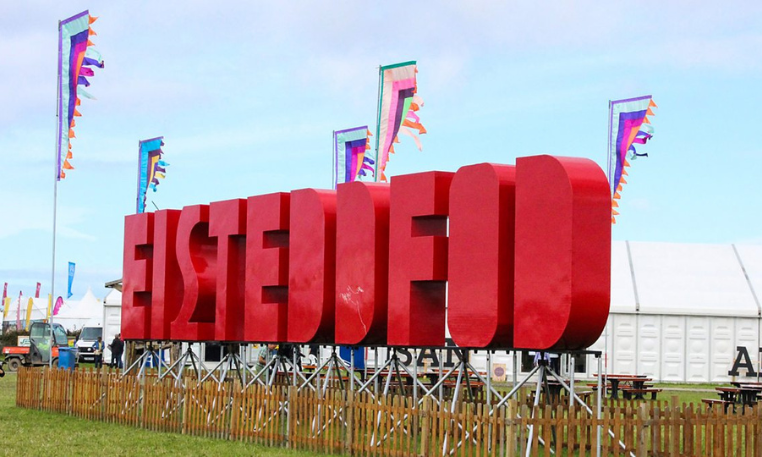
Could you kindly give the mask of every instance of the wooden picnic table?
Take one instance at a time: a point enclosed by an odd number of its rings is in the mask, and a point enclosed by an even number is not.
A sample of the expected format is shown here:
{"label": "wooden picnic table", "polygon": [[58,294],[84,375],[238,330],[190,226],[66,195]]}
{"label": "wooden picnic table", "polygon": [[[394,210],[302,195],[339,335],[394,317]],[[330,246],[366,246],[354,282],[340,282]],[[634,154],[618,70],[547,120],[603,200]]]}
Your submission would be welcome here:
{"label": "wooden picnic table", "polygon": [[720,399],[703,398],[702,402],[711,406],[721,404],[726,412],[732,405],[734,410],[737,405],[741,405],[743,409],[749,406],[754,406],[759,400],[762,389],[762,385],[758,384],[745,385],[740,383],[736,386],[732,387],[720,386],[722,387],[714,387]]}
{"label": "wooden picnic table", "polygon": [[750,385],[742,385],[739,387],[716,387],[718,394],[722,400],[731,402],[735,404],[740,404],[744,406],[752,406],[756,404],[762,391],[762,387]]}
{"label": "wooden picnic table", "polygon": [[736,403],[736,396],[739,394],[740,390],[738,387],[716,387],[715,389],[719,396],[722,401],[726,401],[732,403]]}
{"label": "wooden picnic table", "polygon": [[762,390],[762,382],[746,381],[732,381],[729,383],[735,387],[740,387],[744,386],[751,387],[758,387]]}
{"label": "wooden picnic table", "polygon": [[619,399],[619,391],[624,387],[628,387],[637,394],[635,398],[643,399],[643,391],[648,390],[646,383],[653,380],[645,375],[619,374],[606,374],[603,379],[610,384],[610,398],[615,399]]}

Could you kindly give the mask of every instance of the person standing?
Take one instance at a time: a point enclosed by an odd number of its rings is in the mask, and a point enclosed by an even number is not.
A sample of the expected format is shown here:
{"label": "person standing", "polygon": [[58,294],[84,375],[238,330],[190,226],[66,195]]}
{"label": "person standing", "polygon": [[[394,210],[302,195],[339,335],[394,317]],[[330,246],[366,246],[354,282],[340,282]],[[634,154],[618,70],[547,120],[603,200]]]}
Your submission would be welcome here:
{"label": "person standing", "polygon": [[111,349],[111,366],[117,368],[123,368],[122,356],[124,348],[124,343],[121,339],[121,334],[117,333],[114,338],[110,345]]}
{"label": "person standing", "polygon": [[261,346],[258,356],[257,365],[257,372],[261,371],[272,359],[277,353],[277,344],[268,344]]}
{"label": "person standing", "polygon": [[102,337],[99,336],[97,340],[93,345],[95,361],[95,368],[97,369],[102,367],[103,351],[105,348],[105,344],[102,340]]}

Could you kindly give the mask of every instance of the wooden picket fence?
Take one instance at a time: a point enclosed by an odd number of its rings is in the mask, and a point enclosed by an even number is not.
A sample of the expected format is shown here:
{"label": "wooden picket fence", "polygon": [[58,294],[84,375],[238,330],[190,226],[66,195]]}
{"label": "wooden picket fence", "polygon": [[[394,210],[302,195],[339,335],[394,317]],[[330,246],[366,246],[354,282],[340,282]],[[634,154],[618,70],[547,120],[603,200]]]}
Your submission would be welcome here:
{"label": "wooden picket fence", "polygon": [[118,423],[146,429],[242,441],[321,452],[366,456],[417,456],[440,455],[473,456],[525,456],[529,444],[532,456],[566,455],[595,455],[598,445],[605,456],[762,456],[762,410],[758,407],[725,411],[721,408],[709,409],[703,405],[678,404],[675,397],[670,401],[609,401],[603,408],[602,419],[597,419],[578,406],[560,405],[543,405],[533,408],[529,404],[513,401],[492,410],[484,403],[439,403],[433,398],[425,398],[418,404],[409,397],[397,396],[375,397],[331,388],[324,393],[288,386],[250,386],[243,390],[237,382],[199,382],[187,379],[179,386],[170,378],[123,376],[117,371],[20,369],[17,387],[16,406],[57,412],[87,419]]}

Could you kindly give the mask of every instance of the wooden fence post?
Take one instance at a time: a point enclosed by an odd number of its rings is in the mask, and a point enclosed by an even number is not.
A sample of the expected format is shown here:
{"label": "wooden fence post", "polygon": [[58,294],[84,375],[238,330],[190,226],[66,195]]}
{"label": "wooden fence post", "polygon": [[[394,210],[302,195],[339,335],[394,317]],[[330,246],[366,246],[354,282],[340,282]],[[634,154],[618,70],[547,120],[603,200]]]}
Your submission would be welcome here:
{"label": "wooden fence post", "polygon": [[638,408],[636,427],[638,441],[636,451],[637,457],[646,457],[648,453],[647,445],[649,433],[649,427],[650,423],[647,404],[641,403]]}
{"label": "wooden fence post", "polygon": [[[354,390],[350,389],[346,394],[346,401],[343,407],[346,412],[346,426],[344,452],[352,455],[353,438],[354,406]],[[350,382],[354,381],[350,379]]]}
{"label": "wooden fence post", "polygon": [[668,443],[668,447],[670,455],[679,455],[680,447],[680,435],[681,437],[678,409],[678,396],[673,395],[670,400],[670,442]]}
{"label": "wooden fence post", "polygon": [[420,444],[420,451],[418,455],[423,457],[428,455],[429,433],[429,414],[431,399],[429,398],[424,398],[422,403],[422,407],[419,411],[420,416],[420,420],[422,423],[421,435]]}

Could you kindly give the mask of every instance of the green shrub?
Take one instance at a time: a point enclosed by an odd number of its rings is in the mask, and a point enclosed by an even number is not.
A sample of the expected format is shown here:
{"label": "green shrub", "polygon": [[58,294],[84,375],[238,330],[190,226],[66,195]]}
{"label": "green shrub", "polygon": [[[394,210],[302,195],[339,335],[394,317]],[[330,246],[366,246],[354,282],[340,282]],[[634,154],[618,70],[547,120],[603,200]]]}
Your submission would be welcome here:
{"label": "green shrub", "polygon": [[29,332],[25,330],[21,330],[9,329],[0,336],[0,348],[8,346],[16,346],[18,342],[18,336],[28,336]]}

